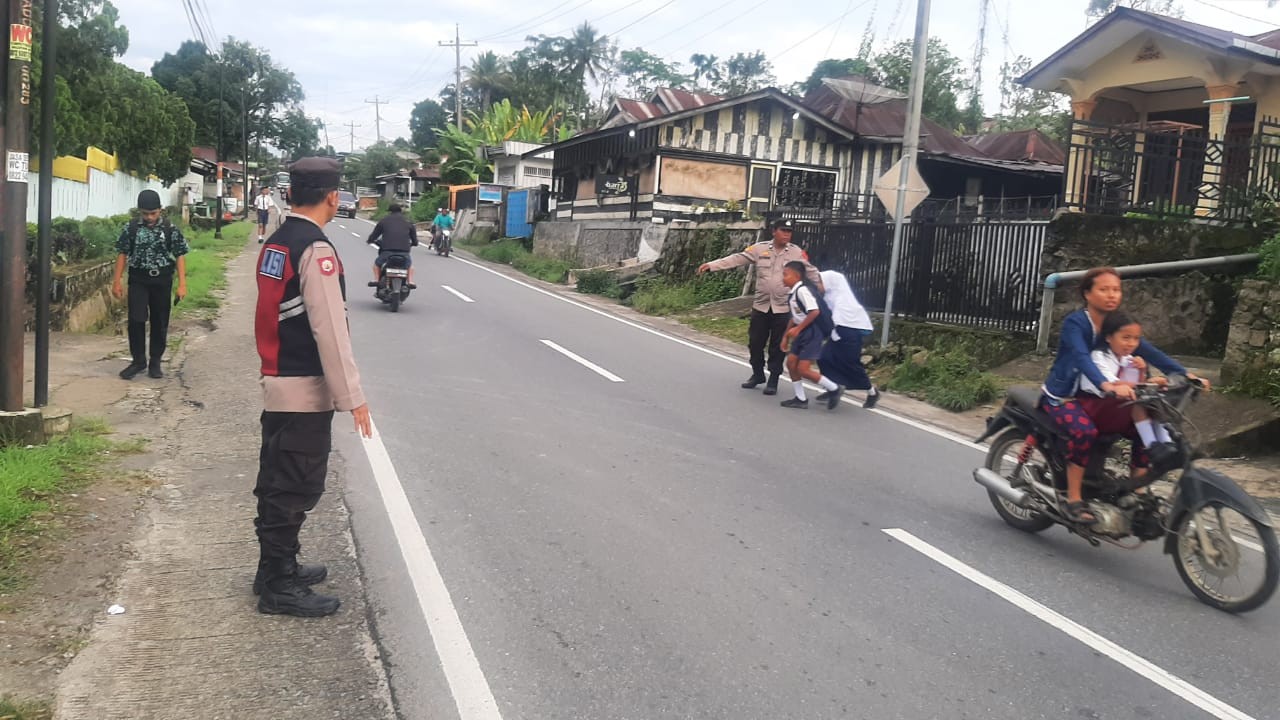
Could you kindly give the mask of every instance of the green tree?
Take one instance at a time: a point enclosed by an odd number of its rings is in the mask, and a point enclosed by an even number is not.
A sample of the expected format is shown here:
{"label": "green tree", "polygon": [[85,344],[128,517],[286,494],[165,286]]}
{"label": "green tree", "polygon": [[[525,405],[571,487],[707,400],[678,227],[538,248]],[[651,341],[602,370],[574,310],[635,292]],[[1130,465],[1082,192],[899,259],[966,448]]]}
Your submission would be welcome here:
{"label": "green tree", "polygon": [[490,50],[476,56],[464,71],[467,85],[480,96],[480,108],[487,108],[496,100],[506,97],[507,89],[510,83],[510,78],[507,72],[505,59]]}
{"label": "green tree", "polygon": [[404,162],[396,154],[396,149],[389,143],[383,142],[368,146],[361,155],[353,156],[348,156],[348,160],[344,169],[346,176],[358,186],[372,187],[377,177],[398,172],[403,169]]}
{"label": "green tree", "polygon": [[276,137],[272,144],[294,160],[316,154],[320,151],[319,124],[307,116],[299,107],[288,108],[276,124]]}
{"label": "green tree", "polygon": [[[959,98],[967,94],[968,85],[964,77],[963,63],[951,53],[943,41],[937,38],[931,38],[928,44],[922,107],[922,114],[934,121],[953,130],[961,128],[966,117],[959,107]],[[874,67],[880,83],[886,87],[905,93],[909,92],[913,53],[913,41],[904,40],[890,47],[875,57]]]}
{"label": "green tree", "polygon": [[690,57],[689,61],[693,68],[692,80],[695,87],[701,89],[711,89],[720,83],[721,75],[718,56],[711,54],[696,53]]}
{"label": "green tree", "polygon": [[1031,68],[1031,60],[1025,56],[1019,56],[1015,60],[1002,64],[1000,71],[1000,92],[1001,96],[999,112],[996,118],[996,127],[1001,131],[1012,131],[1030,129],[1037,129],[1059,140],[1064,140],[1067,130],[1069,115],[1059,94],[1026,87],[1016,81]]}
{"label": "green tree", "polygon": [[558,44],[559,58],[570,77],[575,81],[581,100],[586,101],[585,85],[587,80],[597,82],[605,71],[611,54],[612,44],[608,37],[601,34],[588,23],[584,22],[576,28],[571,36]]}
{"label": "green tree", "polygon": [[715,89],[718,94],[729,97],[742,95],[771,86],[776,82],[771,64],[762,50],[749,53],[736,53],[724,62],[721,71],[721,78]]}
{"label": "green tree", "polygon": [[661,87],[682,87],[689,82],[690,78],[682,73],[678,63],[669,63],[659,57],[640,48],[620,52],[617,67],[618,74],[626,83],[625,90],[632,98],[645,98]]}
{"label": "green tree", "polygon": [[818,62],[809,76],[798,88],[802,95],[817,89],[821,87],[823,78],[837,78],[855,75],[864,77],[871,82],[877,82],[873,69],[866,60],[859,58],[845,58],[843,59],[825,59]]}
{"label": "green tree", "polygon": [[444,107],[436,100],[426,99],[415,104],[410,117],[409,125],[411,133],[411,143],[416,150],[423,151],[435,147],[437,135],[436,128],[448,124],[448,114]]}
{"label": "green tree", "polygon": [[1177,0],[1090,0],[1087,9],[1087,14],[1091,17],[1099,17],[1107,15],[1116,8],[1122,6],[1153,13],[1176,17],[1182,17],[1183,11]]}

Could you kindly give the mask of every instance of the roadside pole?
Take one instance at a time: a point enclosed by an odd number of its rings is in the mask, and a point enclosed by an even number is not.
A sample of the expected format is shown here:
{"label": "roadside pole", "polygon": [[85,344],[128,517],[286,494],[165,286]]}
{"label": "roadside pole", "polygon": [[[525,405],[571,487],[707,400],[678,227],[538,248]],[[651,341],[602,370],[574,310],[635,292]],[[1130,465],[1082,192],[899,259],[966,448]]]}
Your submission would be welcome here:
{"label": "roadside pole", "polygon": [[894,220],[894,230],[887,291],[883,317],[881,347],[885,347],[889,344],[890,328],[897,277],[897,270],[900,259],[905,217],[904,209],[910,174],[918,156],[921,110],[927,55],[930,0],[918,0],[916,23],[913,45],[913,59],[908,111],[904,135],[904,142],[897,193],[897,202]]}
{"label": "roadside pole", "polygon": [[4,114],[4,144],[6,167],[2,226],[3,236],[0,240],[0,365],[0,411],[23,412],[25,275],[26,269],[26,231],[29,159],[28,124],[32,96],[33,0],[8,0],[7,45],[4,57],[7,61]]}
{"label": "roadside pole", "polygon": [[58,0],[45,0],[43,5],[42,40],[42,68],[40,134],[40,173],[38,187],[38,226],[37,279],[35,329],[34,407],[45,408],[49,402],[50,306],[51,282],[51,244],[53,163],[55,154],[54,113],[55,105],[56,41]]}

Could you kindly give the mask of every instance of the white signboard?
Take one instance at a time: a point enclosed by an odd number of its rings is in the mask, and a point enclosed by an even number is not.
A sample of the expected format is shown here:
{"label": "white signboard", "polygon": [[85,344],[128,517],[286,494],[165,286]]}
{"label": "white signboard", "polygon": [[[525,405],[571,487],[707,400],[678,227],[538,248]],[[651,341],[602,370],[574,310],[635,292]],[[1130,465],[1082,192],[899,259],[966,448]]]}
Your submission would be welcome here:
{"label": "white signboard", "polygon": [[[874,183],[874,192],[894,219],[898,219],[897,197],[901,168],[903,160],[899,160]],[[916,166],[912,164],[909,170],[907,185],[904,201],[904,206],[901,210],[902,217],[906,217],[928,197],[930,190],[920,174]]]}
{"label": "white signboard", "polygon": [[24,183],[28,183],[29,167],[29,154],[23,152],[7,151],[7,164],[6,177],[9,182]]}

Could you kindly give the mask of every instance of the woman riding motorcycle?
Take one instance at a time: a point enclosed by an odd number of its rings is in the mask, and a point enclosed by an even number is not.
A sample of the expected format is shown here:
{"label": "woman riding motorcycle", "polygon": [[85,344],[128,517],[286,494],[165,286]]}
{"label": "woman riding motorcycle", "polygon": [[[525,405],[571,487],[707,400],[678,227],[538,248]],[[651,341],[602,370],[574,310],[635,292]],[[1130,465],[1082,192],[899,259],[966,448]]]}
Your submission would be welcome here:
{"label": "woman riding motorcycle", "polygon": [[[1084,475],[1099,431],[1076,398],[1082,374],[1101,390],[1129,400],[1135,396],[1133,388],[1124,384],[1108,382],[1091,358],[1091,352],[1099,346],[1101,326],[1107,315],[1118,308],[1122,299],[1121,279],[1114,268],[1102,267],[1089,270],[1081,281],[1080,292],[1086,306],[1064,318],[1057,355],[1042,389],[1040,407],[1062,431],[1067,440],[1067,513],[1078,523],[1089,525],[1097,520],[1087,509],[1082,497]],[[1183,366],[1143,339],[1133,354],[1167,374],[1182,374],[1196,380]],[[1143,477],[1147,471],[1136,464],[1133,471],[1135,482]],[[1140,464],[1139,454],[1134,453],[1135,462]]]}

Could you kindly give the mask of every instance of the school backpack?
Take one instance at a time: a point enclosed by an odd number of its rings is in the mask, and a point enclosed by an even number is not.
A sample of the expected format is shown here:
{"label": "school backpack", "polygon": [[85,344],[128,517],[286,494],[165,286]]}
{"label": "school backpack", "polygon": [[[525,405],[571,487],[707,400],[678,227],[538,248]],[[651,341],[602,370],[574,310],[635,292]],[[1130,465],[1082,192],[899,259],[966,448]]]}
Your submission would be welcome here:
{"label": "school backpack", "polygon": [[[818,327],[824,338],[829,338],[835,327],[832,314],[825,301],[823,293],[810,281],[806,279],[801,284],[809,289],[816,301],[819,316],[812,324]],[[797,302],[806,314],[813,310],[804,306],[803,300],[797,295]]]}

